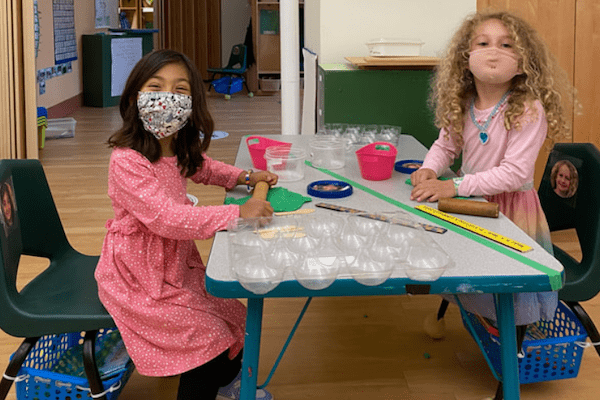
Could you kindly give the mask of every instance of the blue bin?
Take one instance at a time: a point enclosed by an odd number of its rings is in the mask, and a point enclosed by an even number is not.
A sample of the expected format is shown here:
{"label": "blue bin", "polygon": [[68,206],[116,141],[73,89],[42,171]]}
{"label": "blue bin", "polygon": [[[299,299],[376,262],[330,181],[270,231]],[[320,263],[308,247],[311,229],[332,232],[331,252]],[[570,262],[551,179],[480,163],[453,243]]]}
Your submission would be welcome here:
{"label": "blue bin", "polygon": [[211,83],[217,93],[226,94],[230,95],[238,92],[242,90],[243,83],[243,79],[238,77],[233,77],[227,76],[215,80]]}
{"label": "blue bin", "polygon": [[[81,332],[44,336],[39,340],[26,359],[18,374],[19,378],[16,383],[16,400],[34,400],[39,399],[66,400],[91,399],[89,384],[83,370],[83,361],[78,365],[71,361],[78,354],[77,361],[81,360],[80,349],[83,339]],[[98,368],[105,391],[107,400],[116,400],[134,370],[134,365],[124,349],[120,335],[116,336],[117,331],[113,329],[99,332],[96,342],[96,362],[107,361]]]}
{"label": "blue bin", "polygon": [[[577,377],[580,367],[584,348],[578,344],[586,343],[587,335],[585,329],[574,313],[564,304],[564,303],[559,302],[553,321],[539,321],[529,327],[523,343],[521,356],[518,361],[519,367],[519,381],[521,384],[572,378]],[[501,370],[500,347],[500,341],[495,328],[482,324],[481,319],[469,312],[462,310],[461,314],[464,325],[480,347],[497,380],[502,380]],[[529,334],[531,328],[540,334],[537,338]]]}

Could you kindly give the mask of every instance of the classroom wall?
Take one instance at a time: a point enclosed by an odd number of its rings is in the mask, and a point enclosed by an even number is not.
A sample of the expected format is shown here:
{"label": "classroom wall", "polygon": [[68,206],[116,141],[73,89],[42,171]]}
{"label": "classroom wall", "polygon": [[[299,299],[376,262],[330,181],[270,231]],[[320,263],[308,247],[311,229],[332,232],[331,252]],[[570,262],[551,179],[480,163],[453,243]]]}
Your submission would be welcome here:
{"label": "classroom wall", "polygon": [[[95,0],[74,0],[75,30],[77,37],[78,59],[72,62],[72,72],[46,80],[46,91],[41,95],[37,89],[37,106],[49,108],[74,97],[83,92],[82,67],[82,56],[81,35],[92,34],[106,30],[95,29]],[[53,13],[51,0],[38,0],[38,9],[40,25],[40,40],[38,54],[36,61],[36,70],[55,66],[54,56]]]}
{"label": "classroom wall", "polygon": [[[345,56],[367,56],[368,52],[365,42],[372,38],[383,37],[417,37],[426,43],[421,50],[423,55],[436,56],[443,50],[449,37],[465,15],[476,10],[476,0],[455,0],[448,2],[432,0],[305,0],[305,46],[318,54],[320,63],[332,63],[345,62]],[[78,38],[78,60],[72,63],[73,72],[47,80],[45,94],[40,95],[37,91],[37,105],[49,108],[83,93],[81,61],[81,35],[92,34],[106,30],[94,28],[95,6],[94,0],[75,0],[75,27]],[[38,0],[40,27],[40,43],[35,70],[54,66],[54,58],[52,0]],[[223,54],[229,54],[229,50],[223,49]],[[239,28],[245,31],[245,26]]]}
{"label": "classroom wall", "polygon": [[420,51],[423,56],[440,56],[452,34],[466,15],[476,11],[476,0],[454,0],[450,1],[424,0],[305,0],[306,29],[305,38],[305,46],[319,55],[319,63],[344,63],[347,56],[368,56],[367,41],[377,38],[418,38],[425,43]]}
{"label": "classroom wall", "polygon": [[225,66],[229,59],[232,47],[236,45],[244,42],[251,15],[251,6],[249,0],[226,0],[221,2],[221,66]]}

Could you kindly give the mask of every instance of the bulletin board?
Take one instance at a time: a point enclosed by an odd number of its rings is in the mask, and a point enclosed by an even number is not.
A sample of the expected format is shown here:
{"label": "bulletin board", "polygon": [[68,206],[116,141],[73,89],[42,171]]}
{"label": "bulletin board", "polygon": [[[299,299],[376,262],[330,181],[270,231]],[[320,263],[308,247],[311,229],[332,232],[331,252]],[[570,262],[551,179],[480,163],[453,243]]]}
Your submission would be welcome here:
{"label": "bulletin board", "polygon": [[53,0],[53,17],[54,37],[55,59],[55,64],[60,64],[77,59],[77,38],[75,30],[74,0]]}

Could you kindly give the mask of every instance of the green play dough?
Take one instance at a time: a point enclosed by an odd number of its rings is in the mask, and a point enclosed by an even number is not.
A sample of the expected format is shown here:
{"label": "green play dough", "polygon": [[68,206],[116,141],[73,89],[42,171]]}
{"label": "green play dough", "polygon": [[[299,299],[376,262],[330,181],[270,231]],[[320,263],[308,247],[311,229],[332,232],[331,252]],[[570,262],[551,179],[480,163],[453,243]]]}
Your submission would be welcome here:
{"label": "green play dough", "polygon": [[[312,201],[312,198],[288,190],[288,189],[281,187],[270,188],[267,197],[267,201],[269,201],[275,212],[297,211],[304,203]],[[226,197],[224,203],[226,205],[232,204],[243,205],[252,196],[250,195],[245,197],[237,199],[230,197]]]}

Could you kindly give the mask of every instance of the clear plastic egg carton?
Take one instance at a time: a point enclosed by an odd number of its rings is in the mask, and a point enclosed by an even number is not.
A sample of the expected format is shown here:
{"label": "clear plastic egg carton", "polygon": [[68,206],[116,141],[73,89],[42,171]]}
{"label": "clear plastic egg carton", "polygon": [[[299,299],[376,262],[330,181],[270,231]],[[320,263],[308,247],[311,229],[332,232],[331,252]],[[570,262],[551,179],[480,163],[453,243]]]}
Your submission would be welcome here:
{"label": "clear plastic egg carton", "polygon": [[357,124],[335,123],[326,123],[317,131],[317,135],[327,135],[343,139],[347,152],[368,144],[378,142],[388,142],[398,147],[401,130],[401,126],[369,124]]}
{"label": "clear plastic egg carton", "polygon": [[453,262],[444,250],[405,212],[383,212],[374,214],[317,213],[269,218],[237,219],[228,224],[230,270],[233,277],[246,289],[256,294],[265,294],[277,287],[283,280],[294,279],[307,289],[322,290],[329,286],[338,278],[352,278],[363,285],[374,286],[384,283],[394,272],[403,273],[412,280],[431,281],[438,279]]}

